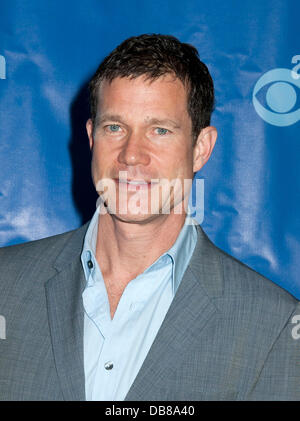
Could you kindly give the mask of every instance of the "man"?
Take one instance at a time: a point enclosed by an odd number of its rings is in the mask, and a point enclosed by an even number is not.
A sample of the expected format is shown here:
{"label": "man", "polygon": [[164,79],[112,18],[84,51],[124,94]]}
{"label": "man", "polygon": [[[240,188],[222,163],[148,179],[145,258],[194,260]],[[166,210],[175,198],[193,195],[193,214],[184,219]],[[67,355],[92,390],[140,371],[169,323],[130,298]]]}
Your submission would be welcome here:
{"label": "man", "polygon": [[100,198],[95,214],[90,222],[77,230],[46,239],[1,249],[0,311],[6,321],[6,339],[0,342],[0,398],[6,400],[284,400],[300,400],[300,360],[299,345],[292,335],[294,317],[300,313],[299,302],[287,292],[216,248],[186,211],[190,185],[193,176],[210,158],[217,136],[216,129],[209,124],[214,101],[213,84],[207,68],[199,59],[196,49],[169,36],[157,35],[142,35],[125,40],[100,65],[90,84],[91,116],[86,125],[92,156],[92,177]]}

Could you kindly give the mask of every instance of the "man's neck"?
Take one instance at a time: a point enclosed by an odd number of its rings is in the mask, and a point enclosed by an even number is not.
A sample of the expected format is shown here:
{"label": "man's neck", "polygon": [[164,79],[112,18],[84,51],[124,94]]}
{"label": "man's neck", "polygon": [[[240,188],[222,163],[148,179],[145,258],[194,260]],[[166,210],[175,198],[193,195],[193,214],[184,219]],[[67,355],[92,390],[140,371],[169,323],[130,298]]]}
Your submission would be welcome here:
{"label": "man's neck", "polygon": [[167,215],[161,215],[146,222],[131,223],[122,221],[107,213],[99,218],[96,251],[96,258],[103,274],[111,277],[120,276],[129,281],[141,273],[154,262],[157,258],[171,247],[175,242],[184,224],[186,215],[171,213]]}

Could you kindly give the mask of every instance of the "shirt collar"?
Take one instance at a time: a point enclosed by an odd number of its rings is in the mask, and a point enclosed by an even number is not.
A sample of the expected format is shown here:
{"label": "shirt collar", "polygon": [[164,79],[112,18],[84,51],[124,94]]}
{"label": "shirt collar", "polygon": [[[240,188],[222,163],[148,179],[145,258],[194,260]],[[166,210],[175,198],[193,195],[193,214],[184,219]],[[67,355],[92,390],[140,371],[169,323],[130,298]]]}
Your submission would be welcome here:
{"label": "shirt collar", "polygon": [[[95,261],[96,247],[98,228],[98,218],[100,213],[99,210],[99,206],[98,206],[90,222],[88,229],[87,229],[84,241],[83,250],[81,254],[81,258],[82,264],[84,271],[86,280],[89,280],[89,275],[95,267],[96,262]],[[93,268],[89,267],[89,262],[92,262]]]}
{"label": "shirt collar", "polygon": [[174,244],[165,254],[167,254],[172,258],[173,264],[173,295],[175,295],[185,271],[188,265],[196,244],[197,240],[197,231],[195,225],[198,225],[198,222],[194,219],[187,215],[183,226]]}

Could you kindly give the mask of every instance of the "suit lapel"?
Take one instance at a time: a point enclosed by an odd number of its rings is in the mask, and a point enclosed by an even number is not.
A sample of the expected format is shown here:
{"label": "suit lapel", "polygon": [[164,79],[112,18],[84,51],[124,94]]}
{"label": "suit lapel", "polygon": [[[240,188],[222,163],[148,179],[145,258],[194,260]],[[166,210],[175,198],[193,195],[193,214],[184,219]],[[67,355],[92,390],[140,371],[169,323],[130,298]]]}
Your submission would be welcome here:
{"label": "suit lapel", "polygon": [[63,394],[65,400],[85,400],[85,384],[83,354],[83,332],[84,312],[81,295],[83,291],[85,283],[85,278],[80,259],[80,255],[87,226],[87,224],[76,230],[66,245],[56,261],[55,266],[58,271],[57,275],[47,281],[45,285],[50,332],[57,371],[60,381]]}
{"label": "suit lapel", "polygon": [[218,311],[213,303],[212,298],[221,295],[223,287],[222,267],[214,246],[203,232],[199,225],[197,226],[198,234],[197,243],[193,255],[179,287],[160,329],[137,376],[126,397],[125,400],[146,400],[152,390],[156,388],[157,378],[161,378],[174,363],[181,356],[191,340],[195,337],[199,337],[203,329],[208,322]]}

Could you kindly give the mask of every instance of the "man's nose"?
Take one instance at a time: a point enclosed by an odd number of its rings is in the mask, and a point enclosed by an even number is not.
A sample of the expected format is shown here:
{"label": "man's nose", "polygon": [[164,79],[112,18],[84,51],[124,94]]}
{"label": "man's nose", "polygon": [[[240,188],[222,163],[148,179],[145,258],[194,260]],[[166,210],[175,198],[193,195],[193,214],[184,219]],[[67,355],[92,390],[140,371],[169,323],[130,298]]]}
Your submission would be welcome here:
{"label": "man's nose", "polygon": [[147,150],[147,146],[145,145],[145,141],[142,134],[132,132],[127,138],[125,143],[123,145],[118,157],[118,162],[130,166],[140,165],[147,166],[150,162],[150,156]]}

